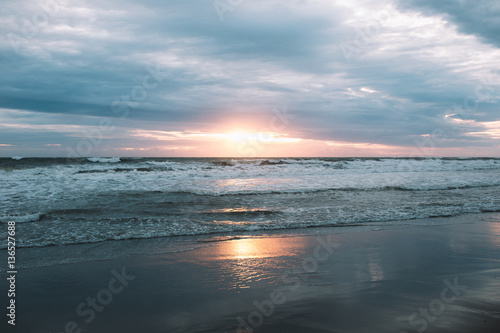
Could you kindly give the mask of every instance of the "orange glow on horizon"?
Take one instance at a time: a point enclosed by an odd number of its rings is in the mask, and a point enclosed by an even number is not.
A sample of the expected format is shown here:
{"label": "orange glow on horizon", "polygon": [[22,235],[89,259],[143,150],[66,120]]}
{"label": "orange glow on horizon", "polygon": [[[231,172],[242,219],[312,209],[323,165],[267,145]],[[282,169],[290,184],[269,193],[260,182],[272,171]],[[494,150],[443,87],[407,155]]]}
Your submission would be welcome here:
{"label": "orange glow on horizon", "polygon": [[[213,131],[199,131],[189,130],[173,131],[151,130],[133,130],[128,134],[137,139],[137,146],[128,145],[118,149],[131,153],[148,151],[149,155],[160,156],[185,157],[234,157],[247,158],[288,157],[422,157],[470,156],[491,155],[498,148],[493,148],[486,152],[475,149],[434,147],[430,149],[423,150],[418,147],[390,145],[366,142],[354,142],[308,138],[298,133],[279,131],[258,131],[242,126],[234,126],[229,129],[225,126]],[[495,131],[498,126],[498,122],[488,123],[490,131]],[[430,135],[422,135],[427,138]]]}
{"label": "orange glow on horizon", "polygon": [[231,141],[240,143],[245,142],[254,142],[277,143],[292,143],[301,141],[303,139],[297,138],[290,138],[285,134],[278,133],[274,132],[251,132],[239,131],[226,134],[213,134],[214,136],[218,136],[227,139]]}

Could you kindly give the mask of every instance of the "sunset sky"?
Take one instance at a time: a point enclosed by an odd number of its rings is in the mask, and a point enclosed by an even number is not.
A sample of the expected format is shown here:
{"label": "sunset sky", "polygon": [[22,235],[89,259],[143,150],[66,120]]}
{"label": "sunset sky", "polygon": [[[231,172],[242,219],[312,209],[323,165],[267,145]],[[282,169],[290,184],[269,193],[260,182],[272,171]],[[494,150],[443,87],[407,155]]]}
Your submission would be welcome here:
{"label": "sunset sky", "polygon": [[500,156],[500,2],[469,0],[403,0],[399,1],[337,0],[202,0],[136,1],[4,0],[0,17],[0,156],[201,156],[242,157],[277,156]]}

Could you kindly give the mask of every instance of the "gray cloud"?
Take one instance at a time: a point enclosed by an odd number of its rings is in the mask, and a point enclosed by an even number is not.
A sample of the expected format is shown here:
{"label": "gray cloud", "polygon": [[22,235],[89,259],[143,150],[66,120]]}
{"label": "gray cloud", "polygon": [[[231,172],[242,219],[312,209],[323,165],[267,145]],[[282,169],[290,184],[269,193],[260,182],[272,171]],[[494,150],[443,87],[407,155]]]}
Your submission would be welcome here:
{"label": "gray cloud", "polygon": [[[437,128],[447,131],[449,139],[442,147],[496,146],[499,140],[464,135],[468,128],[477,132],[477,122],[498,121],[498,77],[495,66],[500,23],[495,17],[497,10],[490,2],[456,1],[420,1],[402,0],[399,9],[391,11],[376,33],[362,38],[365,43],[361,46],[354,43],[374,18],[370,14],[390,7],[390,3],[360,0],[348,6],[319,1],[270,1],[244,2],[226,14],[224,21],[220,21],[211,1],[132,1],[120,2],[74,1],[61,5],[33,33],[23,35],[24,19],[32,21],[34,16],[44,12],[38,1],[6,1],[0,33],[4,38],[0,43],[0,109],[28,111],[32,120],[9,111],[1,117],[4,124],[32,124],[29,129],[13,126],[1,128],[0,143],[31,147],[36,143],[70,145],[82,138],[78,131],[37,130],[36,124],[44,121],[48,124],[98,126],[100,119],[109,118],[118,129],[105,138],[102,148],[108,151],[138,143],[139,138],[127,137],[131,129],[181,131],[209,131],[228,118],[268,121],[273,107],[286,106],[295,117],[286,130],[303,138],[329,141],[365,142],[412,147],[419,136],[428,134]],[[143,91],[144,79],[157,65],[162,76],[159,82],[150,77],[146,83],[154,85],[140,101],[129,105],[126,120],[119,120],[123,113],[113,111],[112,104]],[[444,115],[451,114],[454,105],[462,106],[467,99],[476,98],[477,108],[461,112],[476,124],[463,124],[464,130],[458,132]],[[357,47],[355,56],[347,62],[340,47],[343,42]],[[489,99],[477,100],[477,86],[488,81]],[[16,53],[11,44],[13,33],[21,40]],[[59,148],[47,146],[46,154],[60,154]],[[397,15],[405,15],[410,24],[398,23]],[[9,156],[14,148],[0,147]],[[450,23],[438,23],[441,15]],[[480,41],[469,39],[470,35],[478,36]],[[452,34],[455,27],[461,34]]]}
{"label": "gray cloud", "polygon": [[399,0],[402,6],[413,10],[417,9],[428,15],[443,15],[454,24],[458,27],[459,31],[468,34],[472,34],[480,37],[483,41],[494,44],[496,47],[500,46],[500,5],[497,1],[481,0],[443,0],[439,1],[427,0]]}

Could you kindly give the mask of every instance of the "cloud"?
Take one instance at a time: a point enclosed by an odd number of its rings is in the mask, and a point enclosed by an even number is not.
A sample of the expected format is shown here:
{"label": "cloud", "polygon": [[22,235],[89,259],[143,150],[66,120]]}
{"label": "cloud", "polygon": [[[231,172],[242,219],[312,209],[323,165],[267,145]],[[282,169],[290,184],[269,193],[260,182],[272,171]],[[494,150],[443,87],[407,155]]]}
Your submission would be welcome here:
{"label": "cloud", "polygon": [[493,44],[497,47],[500,46],[500,4],[496,1],[457,0],[444,0],[440,1],[424,0],[400,0],[401,5],[412,10],[418,9],[427,15],[440,15],[457,26],[459,31],[465,34],[471,34],[477,36],[485,42]]}
{"label": "cloud", "polygon": [[[137,137],[137,133],[171,132],[228,134],[243,126],[245,131],[269,132],[275,109],[285,107],[293,117],[287,120],[281,134],[327,147],[327,142],[344,142],[351,147],[369,143],[376,147],[394,146],[402,154],[417,149],[420,139],[438,130],[445,131],[447,139],[439,144],[443,148],[484,148],[488,155],[499,143],[495,130],[485,125],[498,121],[500,82],[497,64],[500,55],[495,5],[482,2],[445,0],[441,2],[402,0],[398,3],[362,0],[350,1],[303,0],[289,1],[244,1],[224,13],[222,22],[211,1],[109,1],[102,3],[89,0],[48,2],[39,0],[5,1],[0,19],[0,68],[2,75],[0,88],[1,154],[11,155],[15,146],[19,153],[31,151],[51,155],[62,155],[88,139],[87,133],[99,133],[99,144],[93,145],[92,154],[119,154],[125,151],[153,151],[160,141],[152,138]],[[200,142],[196,151],[179,137],[154,151],[158,154],[168,154],[175,149],[205,156]],[[453,119],[472,120],[458,125]],[[295,154],[314,153],[304,148]],[[103,122],[114,129],[103,130]]]}

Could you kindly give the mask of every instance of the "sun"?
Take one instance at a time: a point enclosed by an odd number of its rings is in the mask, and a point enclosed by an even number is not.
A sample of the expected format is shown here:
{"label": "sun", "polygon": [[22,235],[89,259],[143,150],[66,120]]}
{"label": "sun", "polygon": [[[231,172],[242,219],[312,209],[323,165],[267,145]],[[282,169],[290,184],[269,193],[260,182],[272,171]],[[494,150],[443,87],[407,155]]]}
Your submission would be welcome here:
{"label": "sun", "polygon": [[302,140],[299,138],[290,138],[285,134],[273,132],[256,132],[238,131],[227,134],[223,134],[224,138],[236,143],[249,142],[272,143],[294,143]]}
{"label": "sun", "polygon": [[233,132],[225,135],[228,140],[239,143],[255,140],[258,135],[256,133],[241,131],[237,131],[239,132]]}

